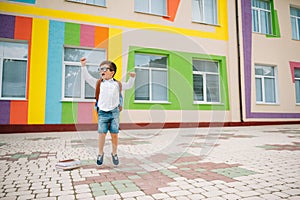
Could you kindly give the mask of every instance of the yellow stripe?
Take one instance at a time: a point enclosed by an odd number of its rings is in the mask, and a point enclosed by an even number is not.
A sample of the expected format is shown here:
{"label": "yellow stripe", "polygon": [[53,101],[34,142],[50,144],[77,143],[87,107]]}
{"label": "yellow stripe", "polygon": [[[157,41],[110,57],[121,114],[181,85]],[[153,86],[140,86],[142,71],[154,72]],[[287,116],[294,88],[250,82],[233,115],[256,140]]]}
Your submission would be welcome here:
{"label": "yellow stripe", "polygon": [[30,64],[29,86],[28,119],[28,124],[44,124],[45,114],[46,88],[46,79],[47,65],[48,43],[48,33],[49,21],[45,19],[39,19],[33,18],[32,31],[32,40],[31,45]]}
{"label": "yellow stripe", "polygon": [[0,2],[0,11],[3,12],[14,13],[33,16],[36,17],[41,17],[51,19],[76,20],[75,21],[92,23],[99,24],[105,24],[115,26],[119,26],[129,28],[133,28],[148,29],[157,31],[166,32],[198,37],[215,39],[220,40],[228,40],[228,31],[227,0],[219,1],[219,26],[215,27],[215,32],[208,32],[196,30],[155,24],[139,22],[114,18],[105,17],[101,16],[97,16],[86,14],[82,14],[66,11],[56,10],[45,8],[39,8],[34,6],[17,4],[4,2]]}
{"label": "yellow stripe", "polygon": [[216,29],[216,35],[220,36],[219,40],[228,40],[228,11],[227,0],[220,0],[222,1],[218,1],[218,17],[219,23],[223,28]]}
{"label": "yellow stripe", "polygon": [[111,28],[109,29],[109,33],[108,52],[108,59],[114,62],[117,66],[117,72],[115,76],[115,77],[117,80],[121,80],[122,78],[122,30],[120,29]]}

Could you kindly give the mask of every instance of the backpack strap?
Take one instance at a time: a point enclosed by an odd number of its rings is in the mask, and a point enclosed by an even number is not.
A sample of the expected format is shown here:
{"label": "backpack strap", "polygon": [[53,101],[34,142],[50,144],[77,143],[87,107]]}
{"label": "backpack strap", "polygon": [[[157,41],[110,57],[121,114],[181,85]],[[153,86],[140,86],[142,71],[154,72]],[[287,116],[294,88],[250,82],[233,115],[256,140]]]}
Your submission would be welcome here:
{"label": "backpack strap", "polygon": [[120,93],[121,95],[122,90],[122,86],[121,82],[115,79],[113,80],[117,82],[119,86]]}
{"label": "backpack strap", "polygon": [[98,102],[100,91],[100,86],[103,80],[102,78],[100,79],[98,79],[96,83],[95,96],[96,102]]}

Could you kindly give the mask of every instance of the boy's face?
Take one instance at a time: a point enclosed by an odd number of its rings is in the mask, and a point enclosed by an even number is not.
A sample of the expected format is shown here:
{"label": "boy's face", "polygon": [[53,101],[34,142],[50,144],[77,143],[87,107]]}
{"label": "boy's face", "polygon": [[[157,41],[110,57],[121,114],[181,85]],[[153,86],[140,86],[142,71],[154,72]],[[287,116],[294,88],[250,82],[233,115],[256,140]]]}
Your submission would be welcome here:
{"label": "boy's face", "polygon": [[113,76],[115,72],[116,71],[111,71],[109,66],[105,64],[105,65],[100,66],[100,73],[103,79],[108,80],[112,78],[113,78]]}

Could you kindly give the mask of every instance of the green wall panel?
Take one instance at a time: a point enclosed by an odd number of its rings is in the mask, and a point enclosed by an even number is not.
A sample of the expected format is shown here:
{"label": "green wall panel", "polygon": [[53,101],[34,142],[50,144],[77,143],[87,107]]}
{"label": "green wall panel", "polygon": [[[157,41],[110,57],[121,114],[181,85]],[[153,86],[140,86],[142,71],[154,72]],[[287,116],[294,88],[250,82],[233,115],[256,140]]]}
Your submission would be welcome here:
{"label": "green wall panel", "polygon": [[[222,56],[211,55],[207,55],[192,53],[172,51],[157,49],[137,47],[130,47],[128,57],[128,64],[127,71],[134,71],[134,57],[135,53],[144,53],[164,55],[168,56],[168,97],[169,103],[140,103],[134,102],[134,88],[126,91],[125,94],[124,108],[127,109],[144,110],[148,110],[152,109],[157,110],[229,110],[228,87],[226,63],[226,57]],[[193,104],[193,75],[192,60],[194,59],[203,59],[207,60],[218,61],[220,66],[221,98],[222,104]]]}
{"label": "green wall panel", "polygon": [[78,119],[78,103],[70,102],[63,102],[62,105],[62,124],[70,124],[77,123]]}
{"label": "green wall panel", "polygon": [[70,23],[65,23],[65,42],[64,40],[65,45],[71,45],[80,46],[80,24]]}

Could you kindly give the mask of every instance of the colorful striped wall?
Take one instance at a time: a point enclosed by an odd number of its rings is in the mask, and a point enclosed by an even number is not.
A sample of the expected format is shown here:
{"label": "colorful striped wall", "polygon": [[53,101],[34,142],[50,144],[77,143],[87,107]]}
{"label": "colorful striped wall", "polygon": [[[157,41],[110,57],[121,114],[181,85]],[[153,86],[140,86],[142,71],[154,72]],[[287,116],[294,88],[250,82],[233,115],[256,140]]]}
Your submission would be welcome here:
{"label": "colorful striped wall", "polygon": [[119,70],[115,77],[120,79],[122,70],[122,58],[120,58],[122,46],[122,32],[118,29],[80,24],[35,18],[19,17],[1,14],[0,19],[1,23],[0,28],[0,38],[5,38],[17,40],[24,40],[28,41],[29,46],[27,96],[27,100],[0,100],[0,124],[54,124],[95,123],[97,117],[93,107],[94,102],[68,102],[62,101],[62,78],[63,49],[64,45],[94,48],[106,48],[108,53],[108,58],[113,60],[118,64]]}
{"label": "colorful striped wall", "polygon": [[[3,38],[19,40],[24,40],[28,41],[29,53],[31,48],[32,29],[32,25],[33,21],[32,18],[23,17],[6,15],[0,14],[0,22],[1,20],[0,29],[0,38]],[[4,100],[0,100],[0,124],[27,124],[28,118],[28,101],[24,101],[18,100],[14,101]],[[31,56],[32,55],[28,54],[28,74],[30,74],[31,66],[30,64]],[[31,76],[28,76],[27,81],[27,86],[30,81]],[[27,98],[29,92],[27,89]]]}

